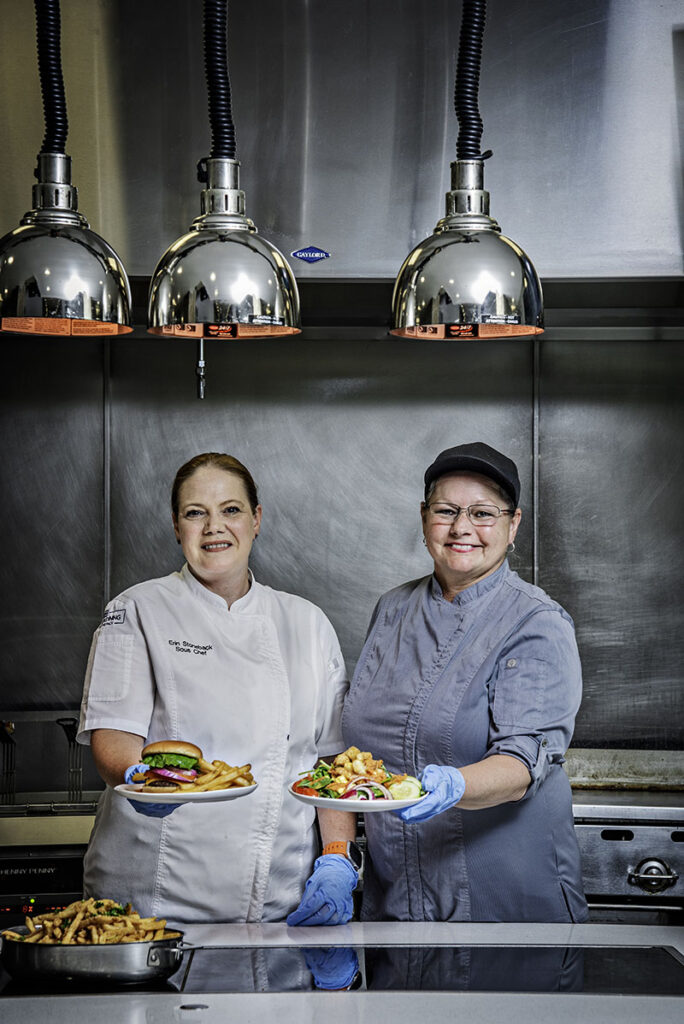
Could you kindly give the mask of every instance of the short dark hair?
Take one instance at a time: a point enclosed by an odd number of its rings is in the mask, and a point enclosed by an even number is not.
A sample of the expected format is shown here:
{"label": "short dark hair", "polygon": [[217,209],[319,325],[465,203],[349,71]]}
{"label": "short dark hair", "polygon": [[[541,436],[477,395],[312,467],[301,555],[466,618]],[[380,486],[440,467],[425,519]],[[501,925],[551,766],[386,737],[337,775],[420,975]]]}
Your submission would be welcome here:
{"label": "short dark hair", "polygon": [[179,495],[182,485],[198,470],[205,467],[213,466],[238,476],[242,481],[245,487],[252,512],[256,512],[259,503],[256,485],[250,472],[236,457],[223,453],[208,452],[196,455],[179,468],[174,479],[171,494],[171,505],[174,518],[178,518]]}

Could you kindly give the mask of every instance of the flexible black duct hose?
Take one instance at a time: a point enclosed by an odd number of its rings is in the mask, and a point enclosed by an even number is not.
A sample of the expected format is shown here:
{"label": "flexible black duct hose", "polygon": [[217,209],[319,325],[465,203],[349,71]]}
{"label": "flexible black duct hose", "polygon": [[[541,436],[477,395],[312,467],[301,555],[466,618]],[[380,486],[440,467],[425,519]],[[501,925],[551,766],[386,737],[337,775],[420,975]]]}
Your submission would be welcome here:
{"label": "flexible black duct hose", "polygon": [[44,111],[45,131],[41,152],[65,154],[68,125],[65,94],[61,62],[60,5],[58,0],[35,0],[36,28],[39,72]]}
{"label": "flexible black duct hose", "polygon": [[235,159],[236,150],[235,131],[231,106],[231,93],[228,67],[227,44],[227,0],[204,0],[204,39],[205,71],[208,91],[210,124],[212,137],[211,157]]}
{"label": "flexible black duct hose", "polygon": [[486,157],[481,152],[481,140],[483,129],[483,123],[479,112],[478,99],[482,44],[486,15],[486,0],[463,0],[462,18],[457,65],[455,92],[455,110],[459,125],[459,132],[457,142],[457,159],[475,159]]}

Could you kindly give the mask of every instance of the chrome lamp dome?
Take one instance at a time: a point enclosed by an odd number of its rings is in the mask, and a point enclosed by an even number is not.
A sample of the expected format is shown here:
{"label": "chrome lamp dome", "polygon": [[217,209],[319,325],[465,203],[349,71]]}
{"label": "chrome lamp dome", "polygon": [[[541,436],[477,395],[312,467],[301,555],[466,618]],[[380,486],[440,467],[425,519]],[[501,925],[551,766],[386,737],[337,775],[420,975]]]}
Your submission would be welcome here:
{"label": "chrome lamp dome", "polygon": [[245,216],[245,194],[239,187],[239,161],[211,156],[207,161],[207,187],[201,193],[201,215],[195,219],[189,231],[174,242],[161,257],[151,279],[148,309],[148,330],[152,333],[196,337],[236,338],[290,335],[300,332],[299,296],[295,279],[283,253],[259,235],[253,222]]}
{"label": "chrome lamp dome", "polygon": [[393,324],[391,333],[399,336],[429,340],[456,338],[499,337],[536,334],[543,332],[543,305],[541,285],[531,260],[515,242],[503,235],[497,222],[489,216],[489,193],[483,189],[483,160],[457,160],[452,163],[452,190],[446,195],[446,215],[438,223],[433,234],[416,246],[403,263],[396,280],[393,296]]}
{"label": "chrome lamp dome", "polygon": [[111,335],[130,332],[131,293],[126,272],[118,255],[106,241],[89,227],[87,220],[77,210],[77,191],[70,183],[70,158],[63,154],[41,153],[39,157],[40,183],[33,186],[34,209],[25,214],[18,227],[0,239],[0,316],[2,331],[37,334]]}

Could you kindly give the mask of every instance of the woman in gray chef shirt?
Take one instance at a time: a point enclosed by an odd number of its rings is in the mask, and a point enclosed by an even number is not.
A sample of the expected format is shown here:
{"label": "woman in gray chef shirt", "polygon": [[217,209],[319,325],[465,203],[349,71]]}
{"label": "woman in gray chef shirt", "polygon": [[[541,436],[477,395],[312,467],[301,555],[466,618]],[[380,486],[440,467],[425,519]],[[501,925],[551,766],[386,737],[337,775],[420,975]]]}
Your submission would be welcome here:
{"label": "woman in gray chef shirt", "polygon": [[589,916],[582,888],[579,851],[574,832],[570,786],[562,766],[581,696],[581,669],[571,618],[549,595],[519,578],[506,563],[521,519],[519,476],[513,461],[480,442],[447,449],[427,468],[421,512],[425,544],[434,562],[433,575],[401,585],[384,595],[377,604],[343,712],[343,739],[384,758],[390,770],[420,776],[428,795],[418,805],[390,814],[365,816],[368,853],[361,916],[363,920],[584,921]]}

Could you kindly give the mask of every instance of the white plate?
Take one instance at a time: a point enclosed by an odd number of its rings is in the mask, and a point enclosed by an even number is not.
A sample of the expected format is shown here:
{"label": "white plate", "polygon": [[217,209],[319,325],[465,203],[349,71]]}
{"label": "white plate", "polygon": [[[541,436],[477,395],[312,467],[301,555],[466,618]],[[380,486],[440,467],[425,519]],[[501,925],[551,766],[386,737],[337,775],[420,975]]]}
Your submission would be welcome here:
{"label": "white plate", "polygon": [[220,790],[155,793],[150,792],[144,793],[140,784],[120,784],[113,788],[119,795],[145,803],[166,804],[178,804],[212,802],[223,802],[250,795],[259,785],[255,783],[249,786]]}
{"label": "white plate", "polygon": [[295,792],[292,787],[294,783],[288,787],[289,794],[302,802],[318,808],[365,813],[397,810],[402,808],[409,807],[420,802],[425,796],[414,798],[386,800],[339,799],[316,796],[311,796]]}

